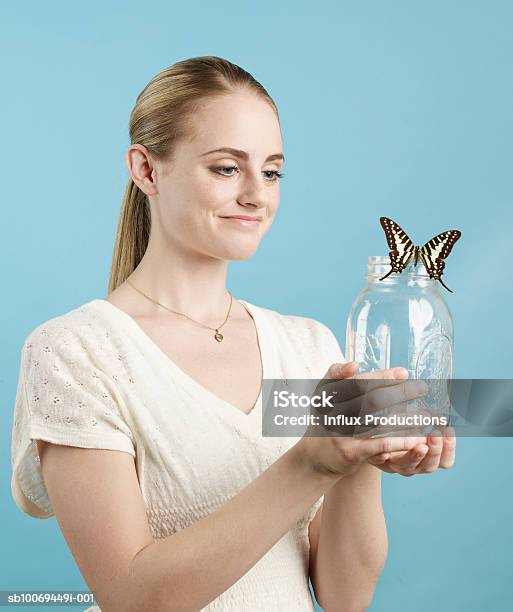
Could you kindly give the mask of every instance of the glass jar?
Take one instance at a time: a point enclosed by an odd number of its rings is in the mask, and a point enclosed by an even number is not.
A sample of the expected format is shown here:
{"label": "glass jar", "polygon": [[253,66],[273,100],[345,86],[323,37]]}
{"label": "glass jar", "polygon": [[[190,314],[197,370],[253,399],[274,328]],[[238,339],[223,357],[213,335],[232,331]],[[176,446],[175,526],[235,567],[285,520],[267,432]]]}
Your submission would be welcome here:
{"label": "glass jar", "polygon": [[429,277],[422,262],[415,268],[411,262],[401,274],[393,273],[384,280],[378,280],[390,270],[390,260],[388,256],[368,256],[367,286],[356,297],[347,320],[346,341],[346,359],[358,361],[360,365],[359,372],[368,372],[391,367],[402,366],[408,370],[409,378],[452,378],[453,364],[453,320],[446,302],[439,288],[440,284]]}
{"label": "glass jar", "polygon": [[421,260],[415,268],[412,261],[401,274],[393,273],[383,280],[378,279],[390,271],[390,256],[368,256],[367,285],[356,297],[347,320],[346,339],[346,360],[359,362],[359,373],[400,366],[408,369],[408,379],[438,379],[439,383],[428,383],[429,391],[423,400],[424,406],[435,412],[446,409],[448,402],[448,380],[453,376],[453,320],[441,290],[443,288],[438,281],[430,279]]}

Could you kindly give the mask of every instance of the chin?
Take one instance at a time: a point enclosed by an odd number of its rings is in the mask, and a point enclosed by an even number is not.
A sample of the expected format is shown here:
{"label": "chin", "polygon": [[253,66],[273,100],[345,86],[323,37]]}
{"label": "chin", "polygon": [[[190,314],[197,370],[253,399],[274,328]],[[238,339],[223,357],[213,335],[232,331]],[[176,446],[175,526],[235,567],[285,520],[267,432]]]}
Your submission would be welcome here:
{"label": "chin", "polygon": [[242,260],[248,259],[255,255],[258,249],[259,243],[256,243],[252,245],[240,245],[238,248],[232,245],[228,248],[224,250],[224,252],[221,257],[224,259],[233,261]]}

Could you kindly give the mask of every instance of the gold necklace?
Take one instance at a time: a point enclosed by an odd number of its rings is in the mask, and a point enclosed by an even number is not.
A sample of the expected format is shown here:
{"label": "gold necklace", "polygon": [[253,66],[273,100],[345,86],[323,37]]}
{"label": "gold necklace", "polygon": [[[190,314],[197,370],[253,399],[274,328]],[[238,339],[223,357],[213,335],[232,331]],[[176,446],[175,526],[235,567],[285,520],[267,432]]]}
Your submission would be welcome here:
{"label": "gold necklace", "polygon": [[164,308],[169,311],[179,315],[183,316],[197,324],[208,329],[215,331],[214,337],[216,341],[220,342],[223,341],[224,337],[219,331],[228,320],[232,305],[233,297],[230,292],[228,292],[230,296],[230,305],[226,317],[224,321],[219,327],[215,328],[210,327],[199,322],[193,319],[187,315],[171,309],[150,297],[137,288],[126,278],[126,281],[131,287],[137,291],[142,295],[154,303]]}

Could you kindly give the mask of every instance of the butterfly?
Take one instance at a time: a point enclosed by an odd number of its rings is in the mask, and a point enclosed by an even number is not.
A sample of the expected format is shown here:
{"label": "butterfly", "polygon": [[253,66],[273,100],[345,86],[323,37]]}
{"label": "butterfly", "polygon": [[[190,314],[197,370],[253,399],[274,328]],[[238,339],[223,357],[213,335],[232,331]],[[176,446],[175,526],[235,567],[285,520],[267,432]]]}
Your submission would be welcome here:
{"label": "butterfly", "polygon": [[416,267],[419,257],[421,258],[430,278],[437,280],[450,292],[452,292],[441,279],[445,265],[444,259],[448,257],[456,241],[460,238],[461,234],[460,230],[448,230],[434,237],[421,247],[415,246],[409,237],[399,225],[387,217],[380,217],[380,222],[384,230],[390,251],[389,255],[392,268],[387,274],[378,280],[382,280],[388,277],[392,272],[401,273],[407,266],[412,256]]}

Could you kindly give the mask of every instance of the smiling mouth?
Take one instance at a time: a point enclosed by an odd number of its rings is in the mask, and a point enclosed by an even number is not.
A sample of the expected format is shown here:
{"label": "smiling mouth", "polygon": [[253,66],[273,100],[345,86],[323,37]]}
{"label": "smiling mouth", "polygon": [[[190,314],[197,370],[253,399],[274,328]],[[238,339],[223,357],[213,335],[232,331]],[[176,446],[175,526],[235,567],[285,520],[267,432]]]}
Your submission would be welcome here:
{"label": "smiling mouth", "polygon": [[255,216],[239,215],[234,215],[230,216],[225,216],[220,218],[229,219],[245,220],[253,222],[259,222],[263,219],[259,216]]}
{"label": "smiling mouth", "polygon": [[258,227],[261,222],[260,218],[253,217],[239,216],[232,216],[228,217],[219,217],[222,219],[228,221],[233,225],[243,228],[250,228],[254,229],[254,228]]}

